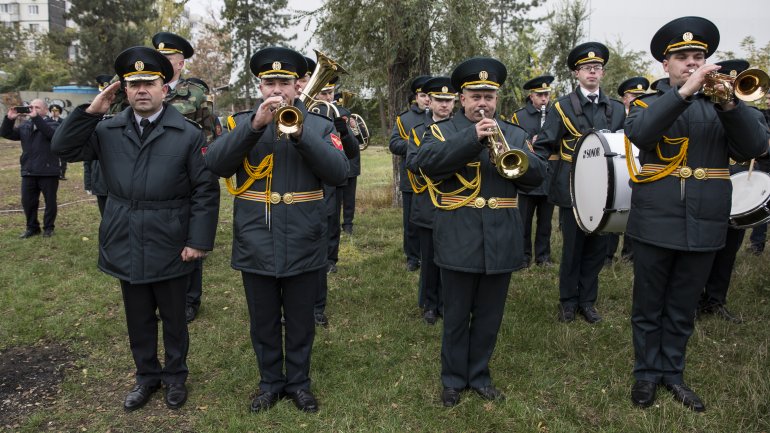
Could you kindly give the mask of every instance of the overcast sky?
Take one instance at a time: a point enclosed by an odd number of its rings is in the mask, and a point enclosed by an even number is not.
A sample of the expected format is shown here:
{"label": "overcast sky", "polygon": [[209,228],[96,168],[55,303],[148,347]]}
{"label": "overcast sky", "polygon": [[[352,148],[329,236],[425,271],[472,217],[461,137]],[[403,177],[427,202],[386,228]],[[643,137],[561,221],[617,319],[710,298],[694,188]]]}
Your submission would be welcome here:
{"label": "overcast sky", "polygon": [[[588,35],[585,41],[592,40],[603,42],[620,39],[624,41],[628,50],[644,51],[650,60],[649,43],[653,35],[662,25],[675,18],[688,15],[702,16],[714,22],[720,30],[721,40],[719,46],[719,51],[727,50],[734,51],[738,56],[746,54],[740,49],[740,42],[747,36],[754,36],[758,46],[762,47],[770,41],[770,2],[766,0],[645,0],[637,1],[615,0],[586,0],[592,13],[586,28]],[[190,0],[190,5],[194,10],[221,9],[222,0]],[[289,8],[307,10],[319,7],[323,0],[289,0]],[[545,10],[552,10],[558,7],[562,0],[547,0]],[[303,47],[308,36],[302,34],[301,29],[295,29],[299,36],[296,45]],[[664,75],[661,67],[653,60],[653,75]],[[305,54],[312,55],[312,45]],[[612,58],[608,64],[612,67]]]}

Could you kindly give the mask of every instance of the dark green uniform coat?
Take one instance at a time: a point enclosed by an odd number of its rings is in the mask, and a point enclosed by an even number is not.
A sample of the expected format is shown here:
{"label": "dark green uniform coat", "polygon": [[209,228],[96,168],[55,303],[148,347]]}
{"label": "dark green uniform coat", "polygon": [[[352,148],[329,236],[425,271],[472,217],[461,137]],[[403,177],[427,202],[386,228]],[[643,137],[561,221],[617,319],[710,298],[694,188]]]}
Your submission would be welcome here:
{"label": "dark green uniform coat", "polygon": [[[700,93],[686,100],[665,81],[659,84],[657,93],[638,98],[649,107],[644,109],[638,104],[632,104],[625,126],[625,133],[640,150],[639,160],[641,164],[667,164],[658,158],[655,150],[659,143],[663,156],[670,157],[679,153],[679,145],[663,144],[663,137],[674,138],[688,137],[687,165],[692,168],[728,168],[729,157],[742,162],[768,151],[767,129],[760,113],[740,101],[734,110],[723,111]],[[660,180],[643,184],[634,184],[627,233],[631,238],[664,248],[687,251],[714,251],[723,248],[731,205],[732,183],[728,180],[714,179],[696,180],[693,176],[684,181],[684,200],[681,193],[681,180],[673,175]]]}
{"label": "dark green uniform coat", "polygon": [[181,261],[181,252],[185,246],[206,251],[213,250],[219,206],[219,186],[216,177],[205,167],[201,150],[206,143],[200,127],[188,121],[175,110],[164,104],[164,111],[157,125],[142,144],[136,130],[133,110],[129,108],[110,118],[85,113],[85,106],[79,107],[66,118],[53,137],[52,149],[68,162],[98,159],[103,172],[109,194],[99,231],[100,253],[98,266],[104,272],[132,284],[142,284],[170,279],[191,273],[194,263]]}
{"label": "dark green uniform coat", "polygon": [[413,104],[410,109],[403,112],[397,116],[395,125],[394,125],[389,144],[389,150],[394,154],[402,157],[399,167],[400,178],[399,189],[403,192],[412,192],[412,188],[406,173],[405,159],[406,157],[408,135],[412,129],[419,124],[424,122],[424,116],[425,110],[420,110],[416,104]]}
{"label": "dark green uniform coat", "polygon": [[[416,156],[416,164],[425,174],[435,181],[444,180],[439,187],[442,191],[454,191],[462,185],[453,174],[458,173],[470,182],[475,176],[476,170],[465,165],[480,160],[481,187],[479,196],[487,199],[491,197],[508,198],[516,197],[519,190],[531,190],[540,184],[547,173],[547,161],[530,150],[527,141],[528,135],[523,129],[502,120],[498,122],[510,147],[524,150],[529,158],[529,170],[516,180],[502,178],[491,163],[487,147],[478,140],[474,123],[467,119],[464,114],[457,113],[453,118],[436,123],[446,141],[440,139],[430,132],[425,134]],[[523,257],[522,222],[517,208],[478,208],[465,206],[454,210],[436,210],[434,225],[435,262],[439,267],[462,272],[488,274],[503,274],[521,268]],[[460,195],[470,195],[469,191]]]}
{"label": "dark green uniform coat", "polygon": [[[349,168],[346,155],[332,144],[333,123],[324,117],[307,112],[300,100],[295,100],[295,106],[300,109],[305,117],[302,135],[298,142],[285,137],[276,140],[276,131],[273,122],[258,131],[251,127],[254,110],[235,116],[236,128],[210,144],[205,156],[206,164],[213,172],[222,177],[236,176],[238,186],[248,178],[243,168],[243,160],[246,156],[252,165],[257,165],[269,154],[273,153],[272,192],[283,194],[289,192],[305,192],[321,190],[324,184],[336,185],[345,181]],[[279,278],[291,276],[327,267],[326,210],[322,199],[288,205],[282,202],[270,207],[271,221],[268,226],[265,203],[235,198],[234,206],[232,266],[236,270]],[[265,192],[265,179],[254,181],[249,191]]]}
{"label": "dark green uniform coat", "polygon": [[[427,189],[420,193],[414,193],[412,197],[412,204],[410,217],[410,221],[417,226],[425,228],[432,229],[436,208],[433,204],[429,193]],[[407,152],[405,160],[406,169],[417,174],[420,184],[424,184],[424,180],[421,179],[419,168],[416,164],[416,157],[419,147],[415,140],[415,136],[421,142],[424,136],[426,129],[435,122],[429,110],[424,113],[424,122],[414,127],[410,133],[407,148]]]}

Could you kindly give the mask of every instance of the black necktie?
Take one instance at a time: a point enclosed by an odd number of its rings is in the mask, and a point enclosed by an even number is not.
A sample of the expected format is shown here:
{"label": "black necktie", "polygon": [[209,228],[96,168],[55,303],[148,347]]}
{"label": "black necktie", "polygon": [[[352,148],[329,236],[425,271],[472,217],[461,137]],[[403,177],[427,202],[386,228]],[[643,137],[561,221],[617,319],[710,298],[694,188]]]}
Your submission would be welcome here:
{"label": "black necktie", "polygon": [[140,122],[140,126],[142,127],[142,131],[141,136],[140,138],[142,142],[146,139],[152,130],[153,128],[151,127],[155,124],[152,124],[147,118],[143,118]]}
{"label": "black necktie", "polygon": [[594,94],[590,94],[589,93],[588,98],[591,102],[592,103],[596,103],[596,100],[598,95]]}

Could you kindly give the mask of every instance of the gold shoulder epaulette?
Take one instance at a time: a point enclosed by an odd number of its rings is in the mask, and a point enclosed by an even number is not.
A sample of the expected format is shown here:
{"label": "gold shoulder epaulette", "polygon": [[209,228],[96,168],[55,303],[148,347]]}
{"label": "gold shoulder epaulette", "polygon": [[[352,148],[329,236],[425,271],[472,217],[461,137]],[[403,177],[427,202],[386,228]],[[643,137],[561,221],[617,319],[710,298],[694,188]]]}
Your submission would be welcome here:
{"label": "gold shoulder epaulette", "polygon": [[436,123],[435,123],[431,125],[431,132],[434,137],[443,142],[446,141],[440,129]]}

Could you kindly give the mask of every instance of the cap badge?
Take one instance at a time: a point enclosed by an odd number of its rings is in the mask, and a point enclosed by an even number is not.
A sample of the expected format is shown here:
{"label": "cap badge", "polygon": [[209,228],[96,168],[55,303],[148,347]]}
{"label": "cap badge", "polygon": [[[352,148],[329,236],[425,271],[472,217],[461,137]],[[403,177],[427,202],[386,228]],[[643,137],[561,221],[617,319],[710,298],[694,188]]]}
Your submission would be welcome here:
{"label": "cap badge", "polygon": [[448,93],[448,88],[447,86],[443,86],[441,90],[444,93]]}
{"label": "cap badge", "polygon": [[731,70],[730,72],[730,76],[732,77],[736,77],[738,75],[737,70]]}
{"label": "cap badge", "polygon": [[159,43],[158,48],[159,49],[163,49],[165,48],[165,44],[166,43],[163,42]]}
{"label": "cap badge", "polygon": [[483,70],[479,72],[479,79],[484,81],[488,79],[488,72],[484,70]]}
{"label": "cap badge", "polygon": [[595,52],[591,51],[588,53],[588,57],[591,58],[595,57]]}
{"label": "cap badge", "polygon": [[274,61],[272,65],[273,70],[280,70],[282,69],[282,65],[281,62],[277,61]]}
{"label": "cap badge", "polygon": [[642,84],[637,84],[636,88],[640,90],[643,88]]}
{"label": "cap badge", "polygon": [[137,60],[134,65],[136,71],[143,71],[145,66],[142,60]]}
{"label": "cap badge", "polygon": [[693,38],[693,34],[690,32],[685,32],[682,37],[684,41],[691,41]]}

